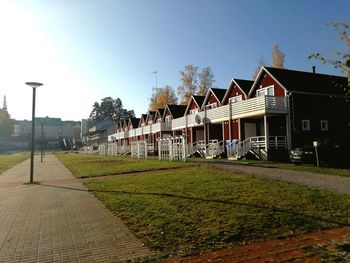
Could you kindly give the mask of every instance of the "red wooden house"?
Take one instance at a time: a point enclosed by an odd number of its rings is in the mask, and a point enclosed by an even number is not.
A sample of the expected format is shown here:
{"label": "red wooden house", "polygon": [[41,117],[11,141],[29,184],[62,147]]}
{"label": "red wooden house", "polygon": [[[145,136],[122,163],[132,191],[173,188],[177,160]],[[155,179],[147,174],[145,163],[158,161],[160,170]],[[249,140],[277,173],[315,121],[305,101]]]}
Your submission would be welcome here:
{"label": "red wooden house", "polygon": [[[224,96],[221,103],[222,105],[226,105],[242,101],[247,100],[249,91],[251,88],[254,82],[249,80],[236,79],[232,79]],[[223,122],[224,139],[225,141],[239,140],[241,139],[239,127],[239,119],[235,119],[229,118],[229,120]]]}

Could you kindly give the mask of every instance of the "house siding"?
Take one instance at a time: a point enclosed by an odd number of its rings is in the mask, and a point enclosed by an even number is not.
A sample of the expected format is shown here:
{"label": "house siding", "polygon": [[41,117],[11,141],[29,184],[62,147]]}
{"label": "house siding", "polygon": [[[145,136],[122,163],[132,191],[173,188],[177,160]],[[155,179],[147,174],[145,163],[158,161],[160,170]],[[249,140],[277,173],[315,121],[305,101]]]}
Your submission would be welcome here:
{"label": "house siding", "polygon": [[243,92],[242,91],[239,87],[236,86],[238,85],[234,85],[234,86],[230,91],[228,97],[228,98],[225,102],[225,104],[228,104],[229,103],[229,99],[233,97],[241,95],[242,96],[242,100],[246,100],[247,98],[246,94]]}
{"label": "house siding", "polygon": [[285,89],[274,80],[269,74],[265,73],[260,79],[259,83],[258,81],[256,87],[259,87],[252,91],[251,97],[256,97],[256,92],[257,90],[265,88],[272,85],[274,86],[274,95],[277,96],[285,96]]}

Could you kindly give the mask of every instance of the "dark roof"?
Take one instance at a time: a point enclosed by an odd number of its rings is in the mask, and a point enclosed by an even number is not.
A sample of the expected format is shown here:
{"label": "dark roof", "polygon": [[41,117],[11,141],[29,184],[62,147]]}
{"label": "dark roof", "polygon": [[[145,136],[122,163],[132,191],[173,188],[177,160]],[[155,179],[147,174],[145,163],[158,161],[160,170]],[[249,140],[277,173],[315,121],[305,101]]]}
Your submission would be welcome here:
{"label": "dark roof", "polygon": [[154,120],[156,113],[155,111],[149,111],[148,114],[149,115],[151,120]]}
{"label": "dark roof", "polygon": [[167,105],[173,117],[174,118],[178,118],[184,116],[185,111],[187,106],[185,105]]}
{"label": "dark roof", "polygon": [[193,98],[198,105],[200,109],[202,105],[205,98],[205,96],[195,95],[193,95]]}
{"label": "dark roof", "polygon": [[130,119],[133,128],[137,128],[140,121],[140,119],[138,118],[130,118],[129,121]]}
{"label": "dark roof", "polygon": [[227,90],[225,89],[215,88],[211,88],[211,89],[221,104],[221,102]]}
{"label": "dark roof", "polygon": [[160,116],[163,116],[165,109],[163,108],[158,108],[157,111],[159,112]]}
{"label": "dark roof", "polygon": [[344,91],[343,89],[347,84],[347,78],[345,77],[335,76],[315,73],[275,68],[269,67],[265,67],[267,71],[285,87],[289,91],[293,91],[315,93],[323,94],[344,95]]}
{"label": "dark roof", "polygon": [[147,114],[141,114],[141,118],[139,119],[143,118],[141,119],[146,120],[147,116]]}
{"label": "dark roof", "polygon": [[248,95],[249,92],[254,82],[255,81],[250,80],[236,79],[234,79],[234,80],[244,92]]}

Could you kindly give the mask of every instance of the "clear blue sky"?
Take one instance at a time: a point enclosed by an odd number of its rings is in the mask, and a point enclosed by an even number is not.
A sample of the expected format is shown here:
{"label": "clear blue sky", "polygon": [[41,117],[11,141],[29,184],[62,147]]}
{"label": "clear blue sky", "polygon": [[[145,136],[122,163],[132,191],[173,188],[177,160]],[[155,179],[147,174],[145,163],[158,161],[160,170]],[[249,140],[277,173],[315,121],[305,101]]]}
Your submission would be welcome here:
{"label": "clear blue sky", "polygon": [[0,0],[0,29],[2,33],[0,45],[0,100],[6,94],[10,114],[17,119],[31,119],[31,90],[24,85],[24,81],[39,81],[45,84],[42,88],[38,89],[37,116],[46,116],[77,120],[88,117],[93,102],[107,96],[120,97],[126,109],[134,109],[137,116],[147,111],[149,101],[155,82],[154,70],[158,70],[158,86],[170,85],[177,90],[179,83],[179,72],[187,64],[202,67],[210,66],[215,74],[215,86],[225,89],[232,78],[241,78],[250,79],[262,54],[267,62],[271,64],[271,49],[277,42],[286,55],[285,66],[291,69],[311,71],[312,65],[316,65],[318,73],[339,74],[328,65],[322,65],[317,61],[307,59],[309,54],[318,52],[331,56],[331,51],[342,50],[346,48],[334,30],[325,24],[336,21],[349,23],[350,0],[323,1],[317,0],[293,0],[288,1],[274,0],[191,0],[79,0],[33,1]]}

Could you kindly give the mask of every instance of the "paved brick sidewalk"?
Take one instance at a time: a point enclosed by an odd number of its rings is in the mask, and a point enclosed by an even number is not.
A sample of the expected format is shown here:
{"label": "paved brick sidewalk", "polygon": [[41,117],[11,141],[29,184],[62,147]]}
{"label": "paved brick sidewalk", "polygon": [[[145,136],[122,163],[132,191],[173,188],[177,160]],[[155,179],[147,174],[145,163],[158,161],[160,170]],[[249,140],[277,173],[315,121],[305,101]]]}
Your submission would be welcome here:
{"label": "paved brick sidewalk", "polygon": [[29,161],[25,161],[0,175],[0,262],[116,262],[125,261],[130,259],[134,260],[151,255],[150,250],[142,245],[142,242],[135,237],[123,223],[123,222],[106,209],[98,200],[94,198],[78,180],[74,180],[70,172],[53,156],[46,156],[45,163],[41,164],[37,158],[34,181],[41,183],[37,185],[24,184],[29,181]]}

